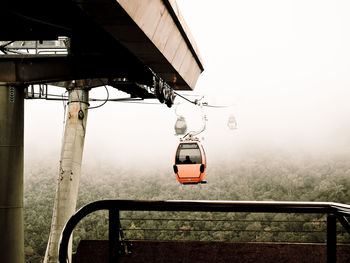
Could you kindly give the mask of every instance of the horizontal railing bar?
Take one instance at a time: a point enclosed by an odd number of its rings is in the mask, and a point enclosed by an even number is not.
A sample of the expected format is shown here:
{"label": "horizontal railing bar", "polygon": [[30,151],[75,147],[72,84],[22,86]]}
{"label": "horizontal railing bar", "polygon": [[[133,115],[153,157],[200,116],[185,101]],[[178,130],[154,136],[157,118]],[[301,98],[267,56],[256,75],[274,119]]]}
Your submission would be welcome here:
{"label": "horizontal railing bar", "polygon": [[324,229],[323,231],[319,230],[299,231],[291,230],[255,230],[235,229],[227,229],[223,230],[223,229],[218,230],[202,229],[183,229],[153,228],[148,228],[140,229],[142,228],[134,229],[126,229],[124,228],[121,230],[126,231],[155,231],[153,232],[159,231],[180,232],[262,232],[267,233],[265,232],[274,233],[297,233],[295,234],[302,233],[306,233],[323,232],[324,234]]}
{"label": "horizontal railing bar", "polygon": [[255,219],[257,220],[233,219],[198,219],[188,218],[184,219],[174,218],[135,218],[129,217],[131,218],[120,218],[120,220],[127,221],[174,221],[189,222],[187,221],[194,222],[244,222],[248,222],[273,223],[326,223],[326,220],[309,220],[311,221],[303,220],[263,220]]}
{"label": "horizontal railing bar", "polygon": [[[253,241],[246,239],[240,239],[239,243],[271,243],[271,241],[260,241],[262,240],[257,241]],[[161,241],[164,242],[168,242],[191,241],[191,240],[184,238],[180,239],[172,240]],[[154,242],[155,240],[151,238],[146,238],[141,240],[139,239],[135,239],[129,241],[147,241]],[[279,244],[283,243],[287,243],[289,244],[291,243],[290,240],[281,240],[283,241],[273,242],[274,243]],[[322,241],[318,241],[320,242],[312,242],[312,244],[318,245],[322,245],[326,244]],[[293,243],[300,244],[305,244],[305,241],[293,241]],[[337,244],[348,245],[348,243],[337,242],[339,243]],[[205,242],[223,242],[221,241],[204,241]],[[238,243],[236,240],[235,243]],[[203,242],[203,241],[199,241],[199,242]]]}
{"label": "horizontal railing bar", "polygon": [[145,201],[123,200],[102,200],[93,202],[81,208],[77,213],[81,210],[82,214],[89,211],[103,210],[115,207],[122,211],[175,211],[220,212],[250,212],[295,213],[338,213],[350,216],[350,206],[331,202],[285,202],[263,201]]}

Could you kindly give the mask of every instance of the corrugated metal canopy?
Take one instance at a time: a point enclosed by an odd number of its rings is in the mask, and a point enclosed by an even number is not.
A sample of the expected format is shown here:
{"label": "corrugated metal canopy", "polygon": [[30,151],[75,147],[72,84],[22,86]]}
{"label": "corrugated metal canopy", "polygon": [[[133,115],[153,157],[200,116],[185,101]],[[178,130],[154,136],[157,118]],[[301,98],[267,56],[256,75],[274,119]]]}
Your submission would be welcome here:
{"label": "corrugated metal canopy", "polygon": [[175,1],[161,0],[97,0],[78,0],[77,3],[83,11],[97,23],[125,46],[143,62],[164,79],[168,83],[174,83],[177,89],[193,89],[200,74],[203,70],[202,62],[197,48],[192,36],[183,19]]}

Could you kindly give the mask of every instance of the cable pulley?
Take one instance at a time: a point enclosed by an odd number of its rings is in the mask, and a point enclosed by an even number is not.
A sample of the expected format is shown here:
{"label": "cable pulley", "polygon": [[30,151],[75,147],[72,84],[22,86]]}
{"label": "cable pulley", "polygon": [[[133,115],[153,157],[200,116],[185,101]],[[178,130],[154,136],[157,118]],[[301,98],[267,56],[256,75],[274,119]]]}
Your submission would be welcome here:
{"label": "cable pulley", "polygon": [[174,104],[175,96],[176,96],[172,88],[165,82],[160,78],[156,78],[154,75],[153,79],[154,87],[154,94],[158,100],[162,103],[165,103],[169,108]]}
{"label": "cable pulley", "polygon": [[161,103],[164,103],[165,99],[164,92],[164,87],[163,82],[160,78],[157,82],[156,78],[154,78],[154,87],[155,95]]}

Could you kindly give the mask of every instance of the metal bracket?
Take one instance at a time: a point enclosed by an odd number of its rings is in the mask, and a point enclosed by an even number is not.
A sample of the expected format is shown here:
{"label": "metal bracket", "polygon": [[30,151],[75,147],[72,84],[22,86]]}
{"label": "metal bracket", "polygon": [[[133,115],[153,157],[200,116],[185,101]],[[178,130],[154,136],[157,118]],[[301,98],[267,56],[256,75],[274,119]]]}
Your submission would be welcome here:
{"label": "metal bracket", "polygon": [[130,255],[132,253],[131,249],[133,245],[130,241],[126,241],[124,237],[124,234],[121,225],[120,220],[119,222],[119,226],[120,226],[119,230],[120,240],[121,238],[119,249],[119,255],[125,255],[123,256]]}
{"label": "metal bracket", "polygon": [[350,234],[350,224],[348,220],[345,216],[337,215],[337,218],[339,221],[349,234]]}

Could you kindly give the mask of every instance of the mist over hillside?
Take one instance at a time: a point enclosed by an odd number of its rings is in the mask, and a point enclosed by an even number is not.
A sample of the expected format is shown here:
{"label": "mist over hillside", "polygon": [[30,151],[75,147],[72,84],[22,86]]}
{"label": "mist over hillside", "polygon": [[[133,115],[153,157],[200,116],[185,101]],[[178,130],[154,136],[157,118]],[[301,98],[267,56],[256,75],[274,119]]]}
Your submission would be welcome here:
{"label": "mist over hillside", "polygon": [[[167,165],[163,162],[153,166],[146,162],[137,164],[127,163],[122,166],[117,162],[113,163],[101,160],[94,162],[83,161],[81,183],[79,196],[84,196],[87,187],[94,190],[88,193],[94,200],[110,198],[125,199],[195,199],[228,200],[273,200],[326,201],[345,202],[350,190],[350,175],[350,155],[341,153],[337,154],[325,153],[321,154],[299,153],[283,151],[266,151],[262,152],[249,152],[231,157],[225,156],[208,161],[207,179],[209,184],[183,186],[178,183],[173,173],[171,160]],[[43,185],[52,188],[51,193],[55,191],[56,181],[58,174],[58,160],[52,159],[39,161],[35,159],[27,158],[25,167],[25,190],[35,185],[39,187],[31,189],[40,192]],[[308,190],[308,186],[314,189],[322,188],[327,194],[314,195],[310,192],[300,196],[301,192]],[[264,192],[255,190],[260,187],[271,190]],[[333,183],[323,189],[325,180]],[[332,193],[334,187],[341,186],[341,192],[337,187],[337,191]]]}
{"label": "mist over hillside", "polygon": [[[132,163],[121,165],[117,162],[113,163],[105,160],[83,162],[77,209],[90,202],[105,199],[167,200],[264,200],[287,201],[329,201],[350,204],[350,154],[333,154],[325,153],[321,154],[299,153],[283,151],[269,151],[265,150],[261,152],[247,152],[243,154],[218,158],[209,159],[207,181],[207,185],[191,185],[185,186],[179,185],[173,173],[171,165],[161,165],[151,167],[147,162],[136,165]],[[58,161],[55,156],[49,156],[45,159],[40,159],[33,156],[27,156],[25,164],[24,191],[25,239],[26,262],[38,262],[42,259],[45,252],[50,226],[56,187],[56,179],[58,175]],[[87,238],[105,238],[101,235],[107,230],[94,231],[95,227],[105,229],[105,222],[97,215],[87,220],[79,229],[74,236],[76,241]],[[207,235],[205,240],[211,240]],[[279,220],[284,217],[278,216]]]}

